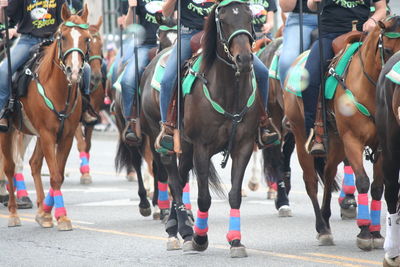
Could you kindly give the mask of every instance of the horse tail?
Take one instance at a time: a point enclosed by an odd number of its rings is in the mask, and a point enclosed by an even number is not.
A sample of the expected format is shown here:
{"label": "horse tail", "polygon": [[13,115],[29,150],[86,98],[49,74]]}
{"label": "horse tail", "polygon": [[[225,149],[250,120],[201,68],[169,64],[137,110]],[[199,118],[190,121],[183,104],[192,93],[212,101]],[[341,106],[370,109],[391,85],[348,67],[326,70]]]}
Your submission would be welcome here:
{"label": "horse tail", "polygon": [[118,173],[122,171],[123,169],[130,170],[136,170],[136,172],[141,171],[139,170],[141,169],[137,170],[138,166],[141,166],[142,161],[142,157],[141,157],[137,148],[135,147],[129,146],[124,143],[120,138],[118,142],[117,152],[115,158],[114,163],[115,161],[115,168]]}
{"label": "horse tail", "polygon": [[[325,183],[325,177],[324,172],[326,160],[325,158],[317,157],[318,158],[314,158],[314,165],[317,172],[319,178],[324,185]],[[338,178],[339,177],[335,176],[333,184],[333,191],[336,192],[340,190],[340,187],[338,182]]]}
{"label": "horse tail", "polygon": [[[225,192],[223,188],[221,179],[218,174],[212,161],[210,159],[209,174],[209,186],[210,186],[212,191],[218,196],[222,198],[225,198],[226,196]],[[197,178],[198,179],[199,179],[197,173],[198,175],[198,171],[195,166],[193,169],[193,170]]]}

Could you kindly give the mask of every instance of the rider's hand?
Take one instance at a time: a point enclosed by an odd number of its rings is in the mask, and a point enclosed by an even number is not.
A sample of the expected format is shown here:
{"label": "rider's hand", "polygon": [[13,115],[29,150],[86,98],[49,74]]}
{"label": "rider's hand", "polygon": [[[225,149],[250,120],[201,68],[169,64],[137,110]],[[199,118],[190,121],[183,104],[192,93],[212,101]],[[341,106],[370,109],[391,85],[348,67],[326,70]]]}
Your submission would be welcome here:
{"label": "rider's hand", "polygon": [[17,29],[13,28],[11,28],[8,30],[9,34],[9,38],[11,39],[15,37],[18,37],[19,35],[19,33],[17,33]]}
{"label": "rider's hand", "polygon": [[376,24],[374,20],[370,18],[370,19],[367,20],[363,25],[363,31],[366,32],[371,32],[376,26]]}
{"label": "rider's hand", "polygon": [[117,23],[119,27],[124,27],[126,16],[124,15],[117,18]]}
{"label": "rider's hand", "polygon": [[0,8],[5,7],[9,6],[8,5],[8,0],[0,0]]}
{"label": "rider's hand", "polygon": [[129,6],[130,7],[136,7],[137,5],[137,0],[128,0]]}
{"label": "rider's hand", "polygon": [[267,22],[267,23],[264,24],[262,28],[262,32],[265,34],[269,33],[272,29],[272,25],[271,24]]}

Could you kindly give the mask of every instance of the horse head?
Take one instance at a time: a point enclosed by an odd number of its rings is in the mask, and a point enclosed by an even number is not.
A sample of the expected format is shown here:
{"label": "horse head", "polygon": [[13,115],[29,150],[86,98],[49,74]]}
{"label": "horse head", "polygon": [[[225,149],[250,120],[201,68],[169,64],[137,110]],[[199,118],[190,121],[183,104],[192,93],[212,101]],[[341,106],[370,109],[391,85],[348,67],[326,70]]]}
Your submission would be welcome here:
{"label": "horse head", "polygon": [[250,72],[252,69],[253,57],[252,50],[252,46],[254,42],[254,32],[252,24],[252,13],[247,3],[240,0],[224,0],[215,5],[208,18],[206,25],[203,46],[205,65],[209,65],[214,60],[215,56],[234,68],[237,74]]}
{"label": "horse head", "polygon": [[59,63],[67,79],[71,83],[77,83],[80,81],[83,71],[84,62],[89,53],[90,44],[91,40],[91,36],[88,30],[89,26],[87,23],[88,13],[87,5],[85,4],[82,15],[72,15],[66,4],[63,4],[61,15],[63,21],[55,35],[57,44],[58,58]]}
{"label": "horse head", "polygon": [[158,29],[157,34],[158,51],[161,51],[166,48],[171,46],[176,42],[177,36],[177,23],[175,19],[171,18],[167,18],[163,16],[161,12],[156,12],[155,15],[158,24],[160,25]]}
{"label": "horse head", "polygon": [[89,31],[91,35],[91,39],[89,53],[89,59],[88,59],[91,69],[91,80],[94,85],[97,85],[102,79],[102,67],[103,55],[102,51],[103,47],[103,43],[102,38],[100,34],[100,28],[102,24],[103,20],[101,15],[98,20],[97,24],[91,25],[90,24]]}

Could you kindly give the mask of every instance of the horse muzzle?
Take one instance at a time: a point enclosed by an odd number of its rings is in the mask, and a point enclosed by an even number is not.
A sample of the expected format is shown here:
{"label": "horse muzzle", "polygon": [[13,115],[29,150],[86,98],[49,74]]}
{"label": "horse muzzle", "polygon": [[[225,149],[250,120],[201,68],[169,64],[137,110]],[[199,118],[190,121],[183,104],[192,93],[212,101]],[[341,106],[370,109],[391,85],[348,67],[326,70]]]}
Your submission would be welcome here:
{"label": "horse muzzle", "polygon": [[73,84],[79,83],[82,77],[83,69],[84,68],[75,68],[68,66],[65,69],[65,74],[67,78],[68,81]]}
{"label": "horse muzzle", "polygon": [[251,53],[246,54],[242,53],[243,54],[239,54],[234,57],[234,62],[236,66],[238,71],[241,73],[249,73],[253,68],[253,54]]}

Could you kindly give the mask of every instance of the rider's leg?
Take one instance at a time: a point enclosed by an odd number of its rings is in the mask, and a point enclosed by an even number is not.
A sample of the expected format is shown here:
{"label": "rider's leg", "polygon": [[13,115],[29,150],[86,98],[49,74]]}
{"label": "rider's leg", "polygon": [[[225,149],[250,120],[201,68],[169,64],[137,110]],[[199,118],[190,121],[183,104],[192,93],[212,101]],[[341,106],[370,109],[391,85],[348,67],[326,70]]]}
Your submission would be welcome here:
{"label": "rider's leg", "polygon": [[[304,108],[305,123],[306,135],[309,136],[311,131],[314,127],[315,120],[316,116],[319,93],[320,93],[321,77],[320,61],[321,59],[319,49],[319,43],[317,40],[312,46],[309,56],[306,63],[305,68],[308,72],[308,77],[310,77],[308,86],[302,93]],[[323,47],[324,73],[329,65],[329,61],[334,55],[332,48],[332,40],[340,34],[325,34],[322,39]],[[325,150],[322,143],[317,143],[318,147],[314,147],[315,151],[318,151],[318,154],[324,154]]]}
{"label": "rider's leg", "polygon": [[[268,77],[269,75],[267,67],[263,63],[257,56],[254,56],[254,63],[253,61],[254,70],[257,81],[259,91],[262,98],[263,110],[267,112],[268,96]],[[263,112],[260,117],[259,134],[259,142],[261,146],[264,146],[272,144],[279,139],[279,134],[271,127],[271,123],[267,116],[265,112]]]}
{"label": "rider's leg", "polygon": [[[168,150],[173,151],[173,142],[172,138],[173,132],[173,125],[167,123],[167,117],[168,107],[171,100],[173,90],[177,82],[177,48],[175,44],[169,57],[163,78],[161,83],[160,94],[160,104],[161,120],[162,126],[160,134],[157,138],[155,146],[158,148],[162,147]],[[189,34],[181,34],[181,60],[180,65],[182,66],[185,61],[191,57],[192,53],[190,43],[191,37],[198,31],[194,31]]]}
{"label": "rider's leg", "polygon": [[[299,32],[299,14],[295,13],[291,13],[288,17],[285,26],[283,34],[283,46],[282,51],[280,55],[279,62],[279,72],[281,79],[281,84],[282,88],[288,71],[291,65],[300,53]],[[308,49],[311,44],[311,32],[317,28],[317,15],[313,14],[303,14],[303,45],[304,49]]]}
{"label": "rider's leg", "polygon": [[148,52],[153,46],[146,45],[138,47],[137,51],[138,55],[137,57],[139,73],[138,81],[136,81],[135,56],[134,56],[129,60],[124,73],[122,77],[121,82],[123,105],[123,114],[126,121],[126,126],[123,134],[125,139],[129,143],[137,143],[141,139],[137,135],[135,131],[136,125],[136,114],[133,114],[132,108],[137,99],[134,99],[136,92],[136,83],[140,82],[140,78],[145,68],[149,62]]}
{"label": "rider's leg", "polygon": [[[35,38],[28,35],[22,35],[17,41],[17,43],[12,47],[10,52],[11,62],[11,68],[12,74],[29,59],[29,52],[32,46],[40,42],[38,38]],[[9,87],[8,70],[8,60],[4,59],[0,65],[0,110],[3,110],[5,108],[11,93],[11,88]],[[8,120],[3,116],[5,112],[1,112],[0,123],[0,131],[8,131]]]}
{"label": "rider's leg", "polygon": [[82,91],[84,100],[83,101],[82,121],[86,124],[88,125],[92,125],[96,123],[97,123],[97,117],[90,114],[89,110],[90,108],[90,85],[91,69],[89,64],[88,63],[84,63],[82,80],[83,78],[83,86]]}

